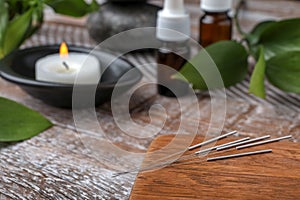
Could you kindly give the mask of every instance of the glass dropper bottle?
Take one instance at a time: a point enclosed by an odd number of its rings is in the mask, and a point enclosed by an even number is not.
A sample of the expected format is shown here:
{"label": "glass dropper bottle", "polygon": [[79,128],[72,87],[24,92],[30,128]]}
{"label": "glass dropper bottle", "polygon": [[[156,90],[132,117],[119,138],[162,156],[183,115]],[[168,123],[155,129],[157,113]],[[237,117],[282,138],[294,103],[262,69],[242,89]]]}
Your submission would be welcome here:
{"label": "glass dropper bottle", "polygon": [[232,0],[201,0],[201,8],[204,12],[204,15],[200,18],[199,35],[199,43],[204,47],[216,42],[223,40],[231,40],[232,36],[232,20],[230,16],[229,17],[229,12],[232,6]]}
{"label": "glass dropper bottle", "polygon": [[182,66],[186,63],[186,59],[189,59],[190,51],[189,43],[190,31],[190,19],[189,14],[185,11],[184,4],[184,0],[164,0],[164,8],[158,14],[156,38],[161,42],[161,46],[157,52],[157,78],[158,86],[157,84],[158,94],[169,97],[182,96],[188,89],[188,84],[184,82],[179,80],[175,80],[171,78],[172,75],[182,68]]}

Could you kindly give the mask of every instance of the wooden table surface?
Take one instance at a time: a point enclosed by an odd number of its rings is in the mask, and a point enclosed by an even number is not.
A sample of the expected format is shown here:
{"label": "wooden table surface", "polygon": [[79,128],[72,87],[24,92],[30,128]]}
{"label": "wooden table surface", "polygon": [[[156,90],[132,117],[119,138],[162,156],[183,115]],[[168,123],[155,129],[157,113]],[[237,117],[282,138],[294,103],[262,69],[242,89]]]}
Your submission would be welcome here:
{"label": "wooden table surface", "polygon": [[[203,155],[191,156],[195,152],[200,149],[185,152],[176,162],[163,168],[149,171],[143,171],[138,174],[130,196],[130,200],[149,199],[149,200],[159,198],[165,200],[175,199],[177,200],[200,199],[229,199],[233,200],[248,199],[257,199],[272,200],[277,199],[294,200],[300,198],[300,192],[299,188],[300,180],[300,144],[287,141],[267,144],[262,146],[258,146],[241,150],[232,149],[222,152],[213,151],[207,156]],[[231,159],[220,160],[211,162],[206,161],[207,157],[215,157],[224,155],[263,150],[264,149],[272,149],[272,153],[261,154]],[[149,154],[160,149],[174,139],[174,135],[165,135],[157,138],[153,141],[148,151]],[[233,140],[233,138],[229,137],[218,141],[216,145],[224,144]],[[203,140],[203,138],[196,137],[193,144],[197,144]],[[147,156],[144,162],[147,163]]]}
{"label": "wooden table surface", "polygon": [[[99,145],[89,130],[76,130],[73,119],[72,111],[49,106],[27,94],[15,85],[0,79],[0,95],[15,100],[40,112],[54,123],[54,127],[27,141],[10,144],[0,143],[0,199],[128,199],[137,174],[135,173],[114,177],[115,170],[95,157],[89,150],[86,141],[94,141],[88,145]],[[282,93],[272,86],[268,86],[269,96],[267,100],[261,100],[247,94],[246,88],[248,80],[234,87],[228,89],[226,106],[227,112],[223,131],[238,130],[243,135],[257,136],[268,134],[279,136],[291,134],[295,137],[295,142],[300,141],[300,108],[299,95]],[[154,85],[147,85],[135,92],[130,103],[130,112],[134,121],[143,126],[150,121],[148,114],[149,108],[155,104],[160,104],[166,109],[168,116],[164,128],[156,135],[143,139],[134,138],[123,133],[114,122],[109,102],[96,109],[98,121],[103,129],[103,137],[125,150],[132,152],[146,152],[149,145],[157,135],[173,134],[177,129],[181,114],[176,100],[158,96]],[[46,22],[40,31],[25,43],[24,47],[46,44],[58,43],[64,38],[70,43],[89,46],[95,45],[82,25],[83,19],[68,25],[64,18],[55,17],[48,17]],[[300,17],[299,9],[300,3],[295,1],[276,0],[249,0],[241,15],[242,25],[245,30],[250,30],[255,23],[265,19],[275,19],[291,17]],[[193,106],[186,104],[184,108],[186,117],[192,122],[196,121],[200,123],[197,133],[201,135],[205,134],[210,122],[210,97],[205,94],[200,94],[198,98],[201,114],[200,118],[194,115]],[[192,12],[193,24],[193,37],[197,37],[197,24],[198,18],[201,14],[196,4],[190,3],[187,8]],[[142,63],[147,61],[153,61],[153,54],[143,55],[139,53],[125,56],[136,63]],[[160,114],[153,111],[157,116],[151,120],[159,126],[162,122]],[[147,73],[154,72],[145,70],[141,84],[147,82]],[[196,128],[187,123],[184,129],[188,132]],[[53,28],[58,30],[55,33],[51,32]],[[153,2],[160,4],[159,0]],[[118,159],[114,163],[118,165]],[[239,36],[235,32],[235,37]],[[142,130],[132,130],[137,132]]]}

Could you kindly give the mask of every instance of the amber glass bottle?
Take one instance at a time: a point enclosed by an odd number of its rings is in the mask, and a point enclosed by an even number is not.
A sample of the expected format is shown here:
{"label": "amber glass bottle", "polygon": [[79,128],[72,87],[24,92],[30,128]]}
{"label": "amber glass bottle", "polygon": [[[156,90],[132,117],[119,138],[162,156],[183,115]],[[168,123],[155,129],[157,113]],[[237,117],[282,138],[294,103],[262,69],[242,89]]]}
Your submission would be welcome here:
{"label": "amber glass bottle", "polygon": [[200,18],[199,35],[199,43],[204,47],[205,47],[213,43],[223,40],[230,40],[232,36],[232,20],[230,16],[228,14],[231,8],[231,0],[202,0],[201,2],[201,6],[202,10],[206,13]]}

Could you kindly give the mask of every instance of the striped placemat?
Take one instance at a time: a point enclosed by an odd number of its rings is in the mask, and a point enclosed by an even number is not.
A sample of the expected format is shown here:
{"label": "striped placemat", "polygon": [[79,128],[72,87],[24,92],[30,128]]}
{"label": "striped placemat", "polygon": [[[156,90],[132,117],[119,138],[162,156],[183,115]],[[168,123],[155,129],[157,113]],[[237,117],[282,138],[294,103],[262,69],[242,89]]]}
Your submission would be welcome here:
{"label": "striped placemat", "polygon": [[[44,23],[42,27],[37,34],[33,35],[30,39],[29,38],[21,48],[25,48],[34,46],[54,44],[59,44],[63,40],[70,44],[87,47],[94,47],[98,44],[90,38],[87,29],[81,26],[68,25],[56,23],[50,22],[52,23]],[[230,98],[236,99],[243,100],[250,103],[259,103],[268,106],[278,106],[293,110],[294,111],[300,111],[300,95],[294,94],[286,93],[278,89],[267,82],[266,81],[267,99],[261,99],[249,94],[248,91],[250,76],[248,75],[246,79],[242,82],[233,87],[226,90],[227,96]],[[156,76],[155,56],[153,52],[144,52],[140,53],[131,53],[124,56],[134,64],[141,70],[144,75],[144,81],[145,81]]]}

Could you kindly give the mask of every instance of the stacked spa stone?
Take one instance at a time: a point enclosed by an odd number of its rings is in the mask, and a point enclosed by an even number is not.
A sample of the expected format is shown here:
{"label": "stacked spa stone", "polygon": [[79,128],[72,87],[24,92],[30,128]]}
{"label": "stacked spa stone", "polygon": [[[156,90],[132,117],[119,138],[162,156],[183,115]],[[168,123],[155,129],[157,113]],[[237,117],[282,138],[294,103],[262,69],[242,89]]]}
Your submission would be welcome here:
{"label": "stacked spa stone", "polygon": [[156,19],[157,13],[161,8],[157,6],[147,3],[146,0],[107,0],[107,2],[101,5],[99,11],[94,13],[90,15],[87,22],[87,26],[89,31],[90,36],[96,41],[100,43],[106,39],[119,33],[128,30],[136,28],[145,27],[156,27]]}

